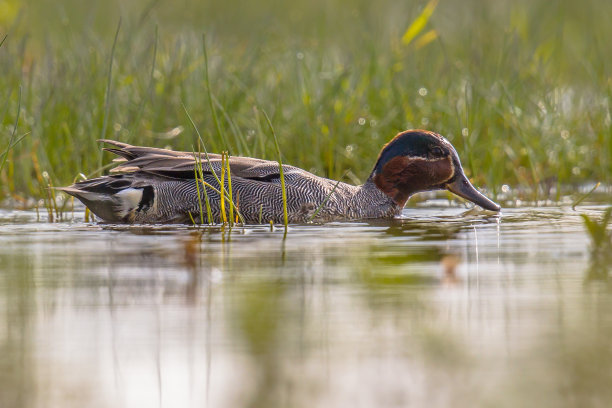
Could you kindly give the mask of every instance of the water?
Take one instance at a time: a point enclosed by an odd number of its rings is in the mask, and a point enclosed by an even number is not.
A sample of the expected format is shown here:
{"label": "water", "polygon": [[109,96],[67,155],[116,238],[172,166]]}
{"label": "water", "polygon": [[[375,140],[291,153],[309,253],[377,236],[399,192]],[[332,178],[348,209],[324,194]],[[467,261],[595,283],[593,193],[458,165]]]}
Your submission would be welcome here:
{"label": "water", "polygon": [[0,211],[0,407],[365,407],[580,406],[606,407],[612,405],[612,287],[607,281],[608,267],[590,259],[589,243],[579,213],[599,215],[603,207],[581,207],[578,212],[565,208],[534,208],[506,209],[501,217],[463,214],[464,209],[408,208],[399,220],[294,226],[283,240],[283,230],[263,227],[199,230],[188,227],[119,227],[82,223],[82,214],[75,214],[75,222],[55,223],[36,222],[36,213]]}

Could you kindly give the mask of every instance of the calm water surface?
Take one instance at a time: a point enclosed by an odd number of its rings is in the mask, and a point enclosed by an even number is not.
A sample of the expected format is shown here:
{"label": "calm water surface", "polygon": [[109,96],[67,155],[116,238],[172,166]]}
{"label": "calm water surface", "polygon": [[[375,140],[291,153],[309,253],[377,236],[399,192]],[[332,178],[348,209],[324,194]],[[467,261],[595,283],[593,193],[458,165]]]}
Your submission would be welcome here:
{"label": "calm water surface", "polygon": [[284,240],[283,230],[266,227],[197,230],[190,227],[125,227],[84,223],[80,212],[71,223],[39,223],[34,212],[0,211],[0,407],[449,407],[495,406],[612,407],[612,287],[607,281],[608,265],[594,263],[589,254],[589,241],[578,213],[600,214],[603,207],[592,206],[573,211],[567,207],[505,209],[501,217],[463,214],[463,209],[425,208],[407,209],[400,220],[293,226]]}

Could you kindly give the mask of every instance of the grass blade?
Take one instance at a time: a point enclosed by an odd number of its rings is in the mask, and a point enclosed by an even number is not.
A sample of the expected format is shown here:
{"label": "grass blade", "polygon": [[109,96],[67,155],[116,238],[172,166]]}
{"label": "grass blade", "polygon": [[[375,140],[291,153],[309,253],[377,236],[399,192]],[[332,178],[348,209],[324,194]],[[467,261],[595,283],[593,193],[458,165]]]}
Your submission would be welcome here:
{"label": "grass blade", "polygon": [[601,183],[599,182],[597,182],[595,186],[590,190],[586,193],[573,202],[571,207],[575,212],[575,207],[585,200],[588,196],[589,196],[599,187]]}
{"label": "grass blade", "polygon": [[220,184],[221,188],[220,206],[221,210],[222,223],[225,224],[227,221],[226,213],[225,208],[225,202],[224,198],[225,198],[224,192],[225,180],[225,152],[221,152],[221,179]]}
{"label": "grass blade", "polygon": [[22,88],[23,87],[19,86],[19,90],[18,105],[17,114],[11,135],[9,141],[9,143],[6,149],[2,154],[2,160],[0,163],[0,172],[1,172],[6,162],[10,149],[20,141],[25,135],[19,138],[15,144],[14,139],[19,122],[19,118],[21,110],[21,106]]}
{"label": "grass blade", "polygon": [[210,109],[213,120],[218,137],[223,141],[223,145],[229,148],[229,147],[222,131],[214,105],[213,97],[210,85],[209,74],[209,68],[207,51],[206,46],[206,38],[204,34],[202,40],[203,44],[204,66],[204,79],[206,87]]}
{"label": "grass blade", "polygon": [[[117,27],[111,51],[110,59],[108,67],[107,82],[105,94],[104,111],[103,124],[100,139],[104,139],[106,136],[106,132],[108,123],[108,119],[110,110],[111,88],[112,78],[112,68],[117,41],[120,30],[121,24],[121,19],[120,17]],[[100,157],[100,161],[99,166],[101,167],[102,154]]]}
{"label": "grass blade", "polygon": [[[196,183],[196,189],[198,197],[199,210],[200,218],[200,224],[202,224],[203,220],[203,210],[201,196],[199,186],[199,180],[200,178],[198,173],[199,171],[198,160],[195,153],[195,149],[192,149],[193,151],[194,158],[196,158],[196,165],[194,167],[194,176]],[[189,212],[190,216],[191,218],[191,212],[190,214]]]}
{"label": "grass blade", "polygon": [[[226,152],[227,156],[226,162],[228,182],[228,195],[230,202],[233,202],[232,189],[231,175],[230,166],[230,157],[228,152]],[[234,215],[233,206],[229,206],[229,220],[230,226],[232,226],[234,221]]]}
{"label": "grass blade", "polygon": [[287,229],[288,223],[287,197],[286,190],[286,186],[285,182],[284,173],[280,148],[278,142],[275,131],[270,119],[265,110],[261,110],[264,116],[271,131],[274,141],[277,154],[277,158],[279,165],[279,169],[281,184],[282,194],[284,223],[285,229]]}
{"label": "grass blade", "polygon": [[144,112],[145,104],[148,98],[152,99],[152,95],[154,80],[154,76],[157,56],[158,46],[158,27],[156,24],[155,29],[155,39],[153,53],[153,57],[152,62],[146,94],[143,98],[140,104],[136,118],[134,121],[134,129],[137,130],[138,128]]}
{"label": "grass blade", "polygon": [[195,221],[191,212],[188,212],[189,217],[191,221],[194,226],[197,225]]}
{"label": "grass blade", "polygon": [[[202,182],[204,177],[203,172],[201,157],[200,141],[198,141],[198,155],[196,156],[194,151],[194,157],[196,161],[196,165],[195,169],[197,170],[196,177],[196,185],[198,189],[198,194],[200,194],[199,189],[199,184]],[[208,194],[204,185],[203,186],[203,190],[205,201],[206,210],[207,218],[208,225],[212,225],[214,222],[212,215]],[[199,197],[200,217],[200,222],[203,223],[203,217],[202,210],[201,197]]]}
{"label": "grass blade", "polygon": [[[202,183],[210,187],[215,191],[219,193],[220,197],[223,194],[220,192],[225,190],[224,186],[214,170],[211,162],[206,148],[200,133],[191,116],[187,110],[184,104],[182,104],[183,109],[186,114],[198,137],[205,154],[209,167],[211,173],[219,184],[221,191],[219,191],[208,183],[203,180],[202,179]],[[230,202],[230,204],[236,212],[241,221],[241,223],[245,224],[244,218],[238,209],[235,207],[233,202]],[[204,197],[207,199],[207,196]]]}
{"label": "grass blade", "polygon": [[403,45],[409,45],[413,41],[416,36],[420,34],[425,27],[436,8],[439,0],[430,0],[421,13],[410,25],[403,35],[401,41]]}
{"label": "grass blade", "polygon": [[[341,181],[339,179],[335,184],[331,191],[328,194],[323,201],[317,208],[315,211],[308,220],[311,223],[318,214],[322,208],[323,208],[337,188]],[[346,171],[345,174],[340,178],[344,178],[346,174]]]}

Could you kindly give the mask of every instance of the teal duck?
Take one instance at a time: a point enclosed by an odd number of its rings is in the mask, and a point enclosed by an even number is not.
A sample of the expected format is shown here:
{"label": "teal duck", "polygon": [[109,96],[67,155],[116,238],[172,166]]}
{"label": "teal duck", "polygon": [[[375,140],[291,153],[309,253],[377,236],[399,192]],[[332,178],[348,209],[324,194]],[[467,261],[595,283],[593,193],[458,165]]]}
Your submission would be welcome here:
{"label": "teal duck", "polygon": [[[309,221],[350,220],[398,216],[411,195],[420,192],[445,189],[488,210],[500,212],[500,207],[475,189],[464,174],[457,152],[445,138],[433,132],[421,130],[409,130],[400,133],[383,147],[368,179],[363,185],[357,186],[324,178],[290,165],[283,165],[289,222],[300,223]],[[79,182],[60,189],[79,199],[99,218],[109,223],[185,223],[205,221],[200,219],[200,200],[205,201],[203,184],[196,185],[195,168],[201,159],[203,180],[207,185],[206,191],[214,219],[219,222],[221,215],[220,196],[219,191],[222,155],[201,153],[198,159],[196,154],[149,147],[134,146],[111,140],[100,140],[114,147],[103,149],[119,156],[120,164],[111,170],[110,175]],[[246,157],[231,156],[229,162],[233,202],[247,224],[283,222],[282,190],[278,162]],[[227,176],[223,187],[228,191]]]}

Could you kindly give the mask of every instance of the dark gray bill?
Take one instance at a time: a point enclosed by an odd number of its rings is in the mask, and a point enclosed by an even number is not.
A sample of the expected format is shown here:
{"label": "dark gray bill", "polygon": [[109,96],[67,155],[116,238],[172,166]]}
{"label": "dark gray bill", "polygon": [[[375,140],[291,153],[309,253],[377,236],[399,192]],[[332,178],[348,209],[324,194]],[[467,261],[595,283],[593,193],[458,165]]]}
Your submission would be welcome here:
{"label": "dark gray bill", "polygon": [[447,189],[457,195],[478,205],[484,209],[495,211],[500,211],[501,207],[476,190],[465,176],[461,175],[453,182],[446,185]]}

